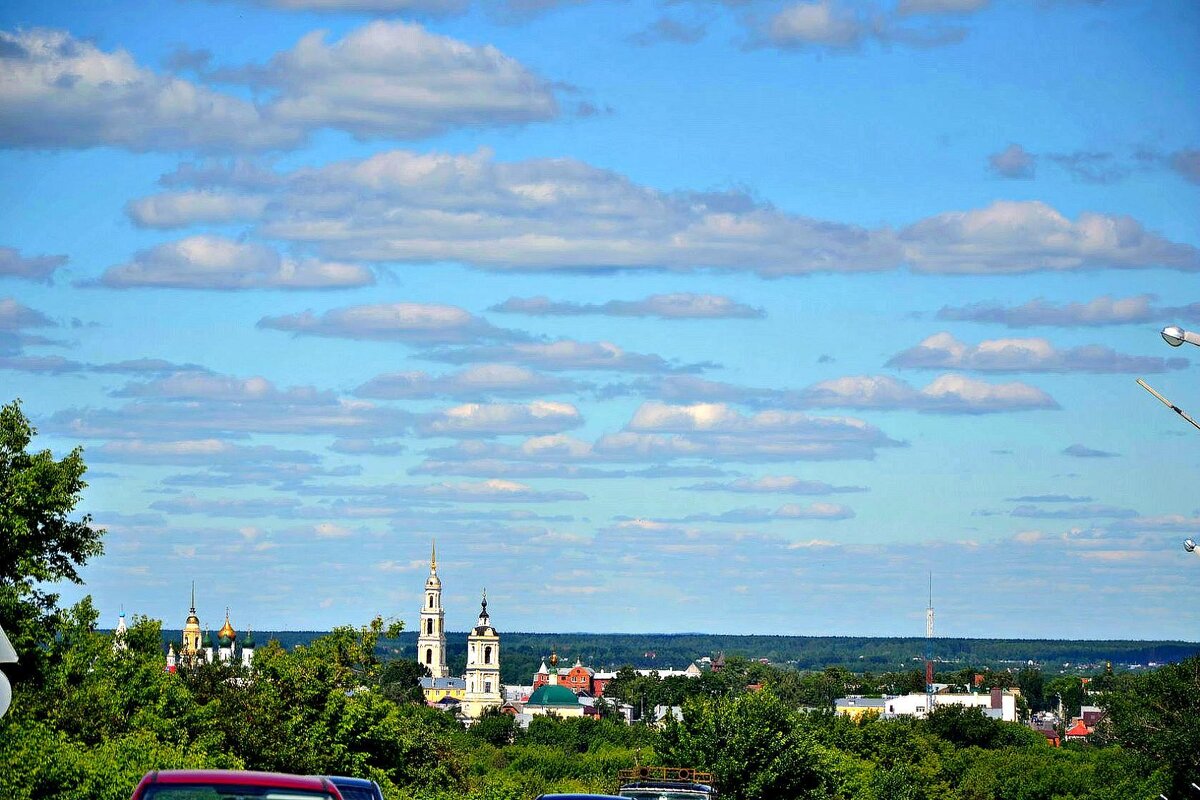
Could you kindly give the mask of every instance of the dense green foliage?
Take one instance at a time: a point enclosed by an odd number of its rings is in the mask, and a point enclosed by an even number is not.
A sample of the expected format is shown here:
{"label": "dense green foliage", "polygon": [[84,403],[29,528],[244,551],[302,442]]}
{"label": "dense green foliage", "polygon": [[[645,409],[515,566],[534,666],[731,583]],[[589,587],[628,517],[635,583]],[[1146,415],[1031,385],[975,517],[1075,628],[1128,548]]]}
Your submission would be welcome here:
{"label": "dense green foliage", "polygon": [[58,625],[57,596],[44,588],[58,581],[82,582],[77,571],[89,559],[102,553],[103,530],[93,528],[88,515],[79,520],[68,519],[87,484],[82,480],[86,470],[79,447],[58,461],[49,450],[27,452],[36,432],[22,412],[19,401],[0,406],[0,620],[20,658],[19,665],[12,670],[18,677],[36,668],[41,652],[37,645],[54,634]]}

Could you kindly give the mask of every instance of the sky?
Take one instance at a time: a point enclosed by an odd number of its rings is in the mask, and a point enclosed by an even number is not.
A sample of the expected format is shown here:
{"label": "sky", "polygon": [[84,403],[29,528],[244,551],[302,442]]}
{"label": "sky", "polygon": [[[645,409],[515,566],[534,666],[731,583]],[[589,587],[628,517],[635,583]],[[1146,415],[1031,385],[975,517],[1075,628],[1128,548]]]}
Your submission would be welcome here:
{"label": "sky", "polygon": [[1049,0],[211,0],[0,5],[0,402],[17,399],[56,455],[83,446],[89,481],[80,508],[106,529],[106,552],[84,568],[85,587],[61,586],[65,602],[91,593],[107,625],[123,610],[182,626],[193,580],[202,623],[218,628],[226,606],[237,629],[325,629],[382,615],[415,624],[434,538],[450,631],[468,628],[484,589],[498,630],[921,636],[930,578],[941,636],[1200,640],[1199,560],[1180,545],[1200,531],[1200,433],[1135,384],[1138,378],[1200,415],[1200,350],[1163,343],[1164,324],[1200,329],[1200,10],[1195,3]]}

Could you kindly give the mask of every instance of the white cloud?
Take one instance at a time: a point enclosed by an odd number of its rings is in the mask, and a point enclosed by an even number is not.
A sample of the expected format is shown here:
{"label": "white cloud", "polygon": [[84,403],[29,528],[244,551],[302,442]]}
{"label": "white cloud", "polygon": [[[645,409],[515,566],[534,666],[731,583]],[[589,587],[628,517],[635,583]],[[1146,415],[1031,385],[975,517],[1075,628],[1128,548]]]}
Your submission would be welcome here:
{"label": "white cloud", "polygon": [[998,176],[1009,179],[1030,179],[1034,177],[1036,166],[1036,156],[1028,152],[1020,145],[1015,143],[1009,145],[1002,151],[989,155],[988,160],[990,169]]}
{"label": "white cloud", "polygon": [[639,301],[609,301],[602,304],[567,302],[554,302],[543,296],[527,298],[511,298],[493,307],[493,311],[540,316],[565,316],[598,315],[622,317],[656,317],[662,319],[760,318],[764,316],[763,310],[745,305],[723,296],[691,293],[655,294]]}
{"label": "white cloud", "polygon": [[801,392],[802,403],[812,407],[873,408],[880,409],[911,409],[927,413],[968,414],[996,413],[1036,409],[1058,409],[1058,403],[1041,389],[1019,382],[993,384],[956,374],[944,374],[918,390],[904,382],[887,376],[853,376],[822,381]]}
{"label": "white cloud", "polygon": [[246,446],[215,439],[174,441],[145,441],[137,440],[109,441],[97,448],[88,448],[88,458],[95,461],[143,464],[198,465],[205,466],[219,464],[233,465],[260,464],[309,464],[319,461],[319,457],[305,451],[281,450],[272,446]]}
{"label": "white cloud", "polygon": [[76,39],[64,31],[35,29],[0,35],[0,144],[11,147],[46,148],[82,148],[108,145],[137,151],[190,149],[195,150],[268,149],[296,145],[303,136],[300,130],[273,122],[255,105],[178,78],[160,75],[137,65],[127,51],[104,52],[90,42]]}
{"label": "white cloud", "polygon": [[787,6],[775,14],[768,23],[765,31],[769,40],[778,45],[814,44],[843,48],[857,46],[868,31],[861,20],[828,0],[818,0],[814,2],[797,2]]}
{"label": "white cloud", "polygon": [[820,481],[805,480],[794,476],[763,476],[755,479],[743,478],[728,482],[707,482],[681,488],[694,491],[719,491],[736,493],[763,494],[827,495],[828,494],[866,491],[865,487],[853,486],[836,486]]}
{"label": "white cloud", "polygon": [[541,374],[523,367],[507,364],[480,364],[451,374],[436,376],[420,371],[389,373],[377,376],[358,387],[354,393],[361,397],[396,399],[422,399],[442,397],[471,399],[496,396],[509,397],[525,397],[566,392],[578,388],[579,384],[573,381]]}
{"label": "white cloud", "polygon": [[439,304],[401,303],[350,306],[331,310],[319,316],[310,311],[295,314],[261,318],[257,327],[287,331],[297,334],[340,338],[402,342],[419,345],[474,342],[480,340],[517,338],[516,332],[500,329],[458,307]]}
{"label": "white cloud", "polygon": [[131,262],[109,268],[95,283],[110,288],[154,287],[167,288],[228,290],[271,288],[296,289],[330,289],[359,287],[375,283],[371,270],[359,265],[327,262],[310,259],[281,258],[274,249],[258,244],[237,242],[214,235],[198,235],[174,242],[161,244],[138,253]]}
{"label": "white cloud", "polygon": [[1135,356],[1120,354],[1105,346],[1089,345],[1060,350],[1046,339],[1036,338],[985,340],[974,346],[964,344],[949,333],[943,332],[928,337],[918,345],[894,356],[887,362],[887,366],[918,369],[962,369],[997,372],[1024,372],[1153,373],[1186,367],[1188,359]]}
{"label": "white cloud", "polygon": [[536,401],[528,404],[465,404],[424,416],[417,424],[418,431],[426,436],[467,437],[486,437],[514,434],[541,435],[558,433],[582,425],[583,419],[576,407],[568,403]]}
{"label": "white cloud", "polygon": [[0,331],[13,332],[26,328],[37,327],[57,327],[56,323],[44,314],[20,303],[11,297],[0,298]]}
{"label": "white cloud", "polygon": [[196,191],[168,192],[131,201],[126,207],[127,214],[139,227],[168,229],[204,223],[208,224],[255,219],[263,213],[267,197],[201,190]]}
{"label": "white cloud", "polygon": [[1133,218],[1086,212],[1073,221],[1041,201],[1002,201],[981,209],[942,213],[896,231],[886,227],[870,229],[790,214],[741,193],[664,192],[572,159],[542,159],[503,163],[484,150],[467,156],[394,150],[361,159],[263,176],[246,169],[188,168],[171,179],[204,190],[270,196],[261,214],[247,217],[262,237],[292,242],[331,260],[400,262],[410,264],[456,261],[489,270],[735,270],[771,276],[892,270],[906,263],[918,272],[956,274],[1013,274],[1037,271],[1165,268],[1200,271],[1200,252],[1194,246],[1172,242],[1149,231]]}
{"label": "white cloud", "polygon": [[739,508],[717,514],[694,514],[683,518],[681,522],[710,522],[744,524],[778,521],[814,520],[823,521],[835,521],[855,518],[855,512],[847,506],[831,503],[814,503],[809,505],[786,504],[774,510],[758,508]]}
{"label": "white cloud", "polygon": [[422,358],[450,363],[495,362],[506,362],[525,365],[551,371],[592,370],[652,373],[679,371],[694,371],[711,365],[676,365],[655,354],[645,354],[627,351],[611,342],[583,342],[567,339],[551,342],[520,342],[512,344],[431,351],[421,354]]}
{"label": "white cloud", "polygon": [[253,67],[221,76],[244,80],[277,93],[268,107],[273,120],[302,129],[329,127],[346,131],[358,138],[418,138],[439,134],[452,127],[523,123],[556,117],[559,110],[550,84],[492,46],[474,46],[429,32],[415,23],[378,20],[352,31],[332,44],[326,42],[327,30],[308,33],[290,50],[276,54],[264,68]]}
{"label": "white cloud", "polygon": [[1084,302],[1058,304],[1036,299],[1017,306],[1004,306],[993,304],[977,303],[959,307],[943,307],[937,314],[938,319],[1003,324],[1011,328],[1043,326],[1066,327],[1085,327],[1141,323],[1172,318],[1189,321],[1200,321],[1200,303],[1174,307],[1156,307],[1153,303],[1154,295],[1144,294],[1123,298],[1115,298],[1109,294]]}
{"label": "white cloud", "polygon": [[[65,255],[23,257],[18,250],[10,247],[0,246],[0,277],[15,277],[33,281],[48,283],[56,270],[65,265],[68,259]],[[0,60],[1,66],[4,60]]]}
{"label": "white cloud", "polygon": [[1075,222],[1040,201],[999,201],[984,209],[939,214],[903,229],[899,236],[908,263],[918,272],[950,274],[1018,274],[1039,271],[1072,271],[1111,268],[1126,269],[1160,267],[1191,271],[1200,271],[1200,251],[1190,245],[1173,243],[1150,232],[1131,217],[1085,212]]}
{"label": "white cloud", "polygon": [[157,379],[140,383],[132,382],[113,392],[114,397],[152,398],[176,401],[190,400],[272,404],[276,406],[287,405],[328,405],[337,401],[334,393],[319,391],[310,386],[280,389],[267,379],[260,376],[241,378],[203,371],[181,371]]}

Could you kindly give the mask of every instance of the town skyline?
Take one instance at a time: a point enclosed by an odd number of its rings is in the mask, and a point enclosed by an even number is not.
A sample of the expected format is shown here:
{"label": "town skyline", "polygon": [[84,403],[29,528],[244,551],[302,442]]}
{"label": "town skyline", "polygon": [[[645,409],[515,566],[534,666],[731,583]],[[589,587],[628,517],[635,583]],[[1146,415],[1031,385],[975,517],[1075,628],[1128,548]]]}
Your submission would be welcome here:
{"label": "town skyline", "polygon": [[62,587],[64,603],[92,594],[105,622],[123,609],[177,624],[194,578],[200,603],[233,608],[240,630],[327,629],[384,615],[416,624],[430,541],[436,537],[449,630],[469,629],[483,586],[502,630],[923,636],[929,572],[940,636],[1196,640],[1198,559],[1181,545],[1200,530],[1197,432],[1135,384],[1139,377],[1193,415],[1200,414],[1200,349],[1161,340],[1164,324],[1200,329],[1200,9],[1191,4],[951,0],[174,0],[149,6],[122,0],[105,6],[9,2],[0,14],[0,380],[58,456],[81,444],[89,469],[83,507],[106,530],[106,553],[83,568],[84,587]]}

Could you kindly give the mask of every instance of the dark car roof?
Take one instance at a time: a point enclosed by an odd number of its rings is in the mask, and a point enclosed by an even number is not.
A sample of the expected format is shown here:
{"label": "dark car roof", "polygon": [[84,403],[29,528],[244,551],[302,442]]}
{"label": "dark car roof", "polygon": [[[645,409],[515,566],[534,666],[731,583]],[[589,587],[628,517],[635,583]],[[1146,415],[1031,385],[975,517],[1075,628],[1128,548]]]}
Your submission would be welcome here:
{"label": "dark car roof", "polygon": [[628,800],[619,796],[599,794],[545,794],[538,797],[537,800]]}
{"label": "dark car roof", "polygon": [[[324,791],[341,800],[340,794],[334,785],[322,777],[253,771],[215,770],[162,770],[149,772],[139,784],[138,790],[150,785],[172,785],[200,783],[206,783],[214,785],[241,785],[258,787],[320,791]],[[139,791],[135,790],[134,797],[138,796]]]}
{"label": "dark car roof", "polygon": [[330,781],[339,786],[344,785],[365,788],[369,788],[377,785],[373,780],[355,777],[343,776],[324,776]]}

